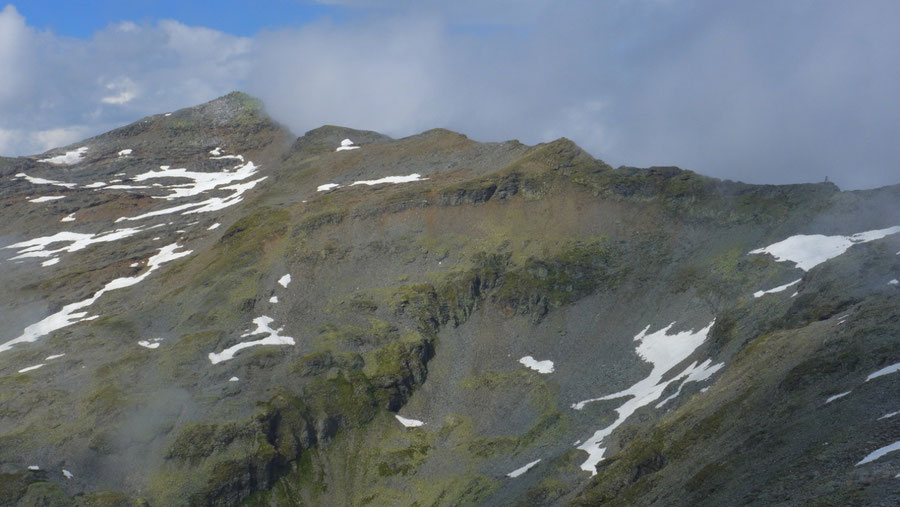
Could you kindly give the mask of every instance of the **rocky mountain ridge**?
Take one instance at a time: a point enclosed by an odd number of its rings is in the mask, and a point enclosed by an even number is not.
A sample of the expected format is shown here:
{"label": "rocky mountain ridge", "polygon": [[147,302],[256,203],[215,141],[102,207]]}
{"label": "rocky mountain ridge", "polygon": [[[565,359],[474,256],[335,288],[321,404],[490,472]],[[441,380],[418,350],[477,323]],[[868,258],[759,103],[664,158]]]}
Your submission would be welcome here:
{"label": "rocky mountain ridge", "polygon": [[696,505],[751,504],[894,505],[900,496],[896,394],[900,368],[900,186],[844,193],[832,184],[764,186],[717,180],[676,168],[612,168],[563,139],[531,147],[517,142],[480,143],[441,128],[398,140],[376,133],[326,125],[296,138],[268,117],[257,100],[236,92],[203,105],[156,116],[38,157],[0,158],[0,282],[0,390],[0,504],[134,504],[535,505],[584,504]]}

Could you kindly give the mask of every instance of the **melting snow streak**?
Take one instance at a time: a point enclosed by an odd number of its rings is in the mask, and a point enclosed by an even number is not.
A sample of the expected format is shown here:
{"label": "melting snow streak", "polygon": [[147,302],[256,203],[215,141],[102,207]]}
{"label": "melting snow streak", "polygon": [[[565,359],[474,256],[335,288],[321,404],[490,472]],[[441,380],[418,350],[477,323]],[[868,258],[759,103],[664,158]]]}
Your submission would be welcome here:
{"label": "melting snow streak", "polygon": [[31,177],[24,173],[18,173],[14,176],[17,178],[23,178],[27,181],[34,184],[44,184],[64,187],[66,188],[70,188],[78,186],[74,183],[67,183],[51,180],[41,178]]}
{"label": "melting snow streak", "polygon": [[826,404],[831,403],[831,402],[851,394],[852,391],[848,391],[846,392],[841,393],[831,396],[826,399]]}
{"label": "melting snow streak", "polygon": [[364,180],[351,183],[350,186],[361,185],[365,185],[372,186],[387,183],[395,183],[393,184],[428,180],[428,178],[422,178],[420,174],[415,173],[405,176],[390,176],[374,180]]}
{"label": "melting snow streak", "polygon": [[244,334],[242,337],[250,336],[258,334],[268,334],[268,337],[253,341],[239,343],[228,348],[219,353],[209,353],[208,357],[212,364],[217,364],[224,361],[232,359],[237,352],[245,348],[262,345],[294,345],[296,341],[291,337],[278,335],[284,328],[274,330],[268,325],[274,320],[267,316],[262,316],[252,320],[257,326],[255,330]]}
{"label": "melting snow streak", "polygon": [[597,401],[611,400],[626,397],[631,398],[616,409],[618,416],[612,424],[595,432],[592,437],[576,448],[583,450],[589,454],[588,458],[581,466],[582,470],[596,474],[596,464],[602,460],[606,448],[601,446],[604,439],[608,436],[638,409],[655,401],[660,397],[670,383],[684,379],[685,382],[706,379],[723,366],[721,363],[714,365],[708,360],[699,365],[695,362],[670,380],[662,381],[663,376],[672,368],[688,358],[705,340],[715,321],[699,331],[685,331],[669,335],[668,333],[675,323],[648,335],[649,325],[633,338],[639,342],[636,351],[641,358],[653,365],[653,369],[647,377],[623,391],[597,398],[582,401],[572,405],[574,409],[581,410],[586,404]]}
{"label": "melting snow streak", "polygon": [[53,164],[57,164],[70,165],[78,163],[82,159],[84,154],[88,151],[88,147],[81,147],[76,150],[67,152],[63,155],[37,160],[41,162]]}
{"label": "melting snow streak", "polygon": [[758,291],[753,294],[754,298],[758,298],[766,294],[770,294],[774,293],[781,292],[794,285],[800,282],[802,280],[797,278],[797,280],[781,286],[776,287],[772,289]]}
{"label": "melting snow streak", "polygon": [[539,459],[527,464],[522,467],[511,472],[507,474],[508,477],[513,478],[519,477],[525,473],[540,462],[541,460]]}
{"label": "melting snow streak", "polygon": [[872,452],[868,455],[862,460],[855,465],[858,466],[871,462],[875,461],[888,454],[889,453],[900,450],[900,440],[889,445],[880,448]]}
{"label": "melting snow streak", "polygon": [[[36,257],[42,258],[51,257],[58,253],[65,252],[74,252],[85,248],[95,243],[110,242],[129,237],[140,232],[143,228],[126,228],[104,233],[92,234],[63,231],[50,236],[41,237],[13,244],[4,248],[20,249],[12,260]],[[68,245],[54,250],[47,249],[48,246],[56,243],[69,243]]]}
{"label": "melting snow streak", "polygon": [[419,427],[424,425],[425,423],[419,420],[405,418],[395,413],[395,418],[405,427]]}
{"label": "melting snow streak", "polygon": [[46,334],[89,318],[85,318],[88,312],[81,310],[91,305],[104,294],[111,291],[132,286],[141,282],[164,263],[189,255],[192,251],[175,252],[179,247],[176,242],[160,249],[159,253],[149,258],[147,262],[148,269],[139,276],[118,278],[111,281],[91,297],[85,300],[66,305],[59,311],[30,326],[26,327],[20,336],[0,345],[0,353],[11,349],[16,344],[33,342]]}
{"label": "melting snow streak", "polygon": [[866,382],[874,379],[879,377],[895,373],[900,371],[900,363],[895,363],[895,364],[888,366],[877,371],[871,374],[866,378]]}
{"label": "melting snow streak", "polygon": [[[348,186],[364,185],[371,186],[389,183],[395,184],[428,180],[428,178],[422,178],[420,174],[415,173],[405,176],[390,176],[374,180],[362,180],[353,182]],[[327,191],[341,187],[341,185],[334,183],[328,183],[317,187],[317,192]]]}

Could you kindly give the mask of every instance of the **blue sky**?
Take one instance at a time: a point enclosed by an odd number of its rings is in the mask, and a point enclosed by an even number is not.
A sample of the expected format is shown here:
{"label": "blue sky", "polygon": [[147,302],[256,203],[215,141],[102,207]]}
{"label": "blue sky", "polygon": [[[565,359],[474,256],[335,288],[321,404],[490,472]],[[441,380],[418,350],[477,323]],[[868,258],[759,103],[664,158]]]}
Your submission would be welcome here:
{"label": "blue sky", "polygon": [[174,19],[188,25],[203,26],[239,36],[253,36],[261,30],[301,26],[325,17],[336,20],[345,15],[345,10],[338,5],[296,0],[272,0],[258,1],[218,0],[214,2],[195,2],[172,0],[102,0],[82,1],[60,0],[29,0],[13,4],[31,25],[39,29],[49,29],[60,35],[83,38],[89,38],[96,32],[110,24],[128,21],[139,23],[151,23],[161,19]]}
{"label": "blue sky", "polygon": [[271,0],[262,2],[88,1],[21,1],[5,4],[0,0],[0,137],[0,154],[29,155],[71,143],[149,115],[202,103],[236,89],[261,97],[273,117],[299,134],[323,124],[340,124],[401,137],[439,126],[488,142],[515,138],[531,145],[565,136],[612,165],[676,165],[715,177],[758,183],[790,183],[832,180],[847,190],[900,183],[900,145],[895,138],[900,128],[900,33],[895,26],[900,4],[894,0],[784,0],[395,0]]}

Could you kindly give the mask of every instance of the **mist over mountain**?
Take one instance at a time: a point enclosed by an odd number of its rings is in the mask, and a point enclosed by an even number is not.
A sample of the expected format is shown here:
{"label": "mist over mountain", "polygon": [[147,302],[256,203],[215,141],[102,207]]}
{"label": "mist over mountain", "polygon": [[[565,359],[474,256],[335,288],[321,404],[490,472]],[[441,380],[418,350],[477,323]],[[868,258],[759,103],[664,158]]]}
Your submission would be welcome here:
{"label": "mist over mountain", "polygon": [[240,88],[265,101],[273,117],[299,134],[326,124],[347,125],[401,138],[435,127],[449,128],[481,141],[519,140],[531,145],[566,136],[589,153],[613,165],[676,165],[710,176],[759,184],[779,184],[832,181],[847,191],[897,184],[894,162],[900,155],[894,132],[900,131],[900,103],[895,84],[900,78],[900,34],[893,21],[900,16],[900,3],[893,0],[742,1],[696,0],[679,1],[427,0],[292,0],[257,3],[231,0],[213,10],[200,2],[68,2],[33,0],[0,6],[0,156],[29,155],[87,138],[146,116],[198,104]]}
{"label": "mist over mountain", "polygon": [[0,505],[897,505],[900,495],[900,185],[845,192],[832,183],[756,185],[713,178],[675,167],[611,167],[566,138],[530,146],[517,141],[478,142],[444,128],[396,139],[377,132],[325,125],[297,137],[267,114],[261,101],[237,91],[202,105],[154,115],[88,139],[34,156],[0,158],[0,426]]}

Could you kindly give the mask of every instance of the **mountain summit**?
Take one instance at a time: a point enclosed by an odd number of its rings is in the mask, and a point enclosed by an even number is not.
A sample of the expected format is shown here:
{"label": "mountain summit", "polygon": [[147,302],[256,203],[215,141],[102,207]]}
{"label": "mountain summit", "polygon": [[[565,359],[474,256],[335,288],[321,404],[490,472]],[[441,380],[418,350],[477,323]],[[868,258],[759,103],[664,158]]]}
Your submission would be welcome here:
{"label": "mountain summit", "polygon": [[722,181],[672,167],[612,168],[565,139],[529,147],[516,141],[483,144],[442,128],[398,140],[370,131],[326,125],[297,138],[267,116],[258,99],[236,92],[199,106],[152,116],[99,136],[33,157],[0,158],[0,361],[0,505],[34,505],[895,505],[900,499],[900,421],[896,399],[900,378],[900,186],[844,193],[830,183],[777,186]]}

